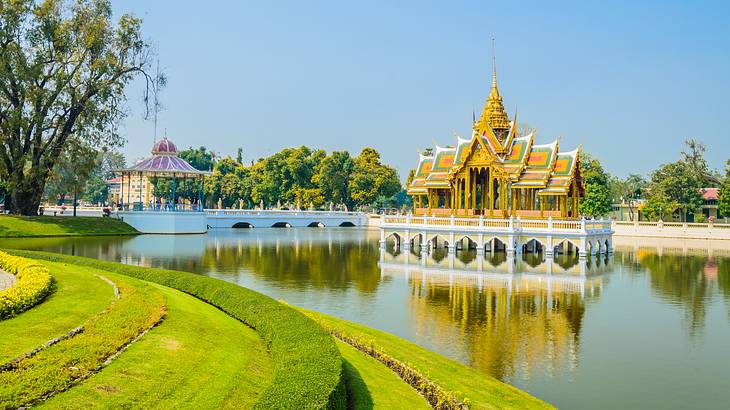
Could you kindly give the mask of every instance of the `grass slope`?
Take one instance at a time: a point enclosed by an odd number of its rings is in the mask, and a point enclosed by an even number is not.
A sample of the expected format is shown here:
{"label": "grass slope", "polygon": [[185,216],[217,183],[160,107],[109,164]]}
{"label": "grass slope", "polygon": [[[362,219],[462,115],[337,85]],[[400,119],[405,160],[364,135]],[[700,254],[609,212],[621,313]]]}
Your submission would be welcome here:
{"label": "grass slope", "polygon": [[124,222],[113,218],[90,217],[50,216],[33,216],[29,217],[2,215],[0,219],[0,237],[31,237],[64,236],[111,235],[125,235],[138,234],[139,232]]}
{"label": "grass slope", "polygon": [[321,327],[301,313],[260,293],[223,281],[186,272],[138,267],[88,258],[42,252],[13,250],[8,253],[41,260],[71,263],[113,272],[174,288],[194,296],[220,309],[255,329],[266,345],[273,361],[273,375],[271,382],[253,408],[345,408],[347,399],[342,357],[333,338]]}
{"label": "grass slope", "polygon": [[[187,294],[155,284],[156,289],[164,295],[168,308],[166,319],[131,347],[101,372],[65,393],[52,398],[42,408],[191,408],[202,409],[225,408],[250,408],[269,383],[273,373],[271,360],[262,341],[253,330],[219,310]],[[112,273],[103,273],[108,278]]]}
{"label": "grass slope", "polygon": [[338,340],[337,345],[344,358],[345,375],[347,384],[349,408],[356,409],[431,409],[429,403],[412,388],[397,377],[397,375],[381,363],[367,355]]}
{"label": "grass slope", "polygon": [[7,408],[23,407],[51,394],[66,390],[79,381],[94,375],[98,368],[109,358],[164,316],[166,310],[163,296],[148,284],[115,275],[112,279],[118,287],[122,298],[113,300],[110,306],[83,323],[83,332],[44,349],[33,356],[19,361],[11,369],[0,372],[0,406]]}
{"label": "grass slope", "polygon": [[554,407],[514,387],[470,367],[454,361],[391,334],[316,312],[299,309],[327,328],[334,328],[349,336],[358,338],[364,341],[369,340],[382,349],[391,356],[410,365],[428,377],[431,381],[452,392],[457,393],[459,397],[465,397],[469,399],[471,408],[480,409],[548,409]]}
{"label": "grass slope", "polygon": [[56,290],[47,297],[44,302],[17,316],[0,322],[0,363],[4,363],[22,354],[27,352],[49,340],[68,332],[107,307],[111,302],[114,296],[112,287],[92,274],[97,271],[91,268],[58,263],[44,262],[49,268],[56,281]]}

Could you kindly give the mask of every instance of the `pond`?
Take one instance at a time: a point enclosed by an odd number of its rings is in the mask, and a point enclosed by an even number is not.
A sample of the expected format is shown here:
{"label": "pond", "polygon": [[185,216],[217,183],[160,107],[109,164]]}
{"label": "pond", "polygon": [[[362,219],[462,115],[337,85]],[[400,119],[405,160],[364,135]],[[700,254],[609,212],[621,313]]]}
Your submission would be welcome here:
{"label": "pond", "polygon": [[7,240],[0,246],[53,251],[141,265],[190,271],[240,284],[279,299],[390,332],[495,376],[553,404],[566,409],[607,408],[719,408],[730,400],[730,244],[673,240],[644,242],[638,240],[616,238],[614,256],[583,259],[561,256],[546,261],[541,255],[528,254],[508,259],[504,253],[478,255],[473,251],[459,252],[454,258],[438,249],[429,255],[378,248],[379,231],[355,228],[304,228],[300,229],[243,229],[215,230],[206,235],[27,239]]}

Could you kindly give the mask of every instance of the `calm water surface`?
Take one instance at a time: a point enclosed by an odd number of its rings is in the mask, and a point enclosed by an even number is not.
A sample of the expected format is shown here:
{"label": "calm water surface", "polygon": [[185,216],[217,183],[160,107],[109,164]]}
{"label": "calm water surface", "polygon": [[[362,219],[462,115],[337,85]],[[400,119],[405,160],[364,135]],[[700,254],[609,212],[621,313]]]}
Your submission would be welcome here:
{"label": "calm water surface", "polygon": [[641,244],[618,240],[614,256],[582,260],[564,257],[548,260],[528,254],[511,260],[502,255],[479,257],[473,252],[461,252],[453,259],[439,249],[429,256],[378,249],[379,231],[351,228],[329,229],[294,229],[218,230],[205,235],[6,240],[1,246],[54,251],[147,266],[185,270],[219,278],[261,291],[275,298],[387,331],[477,368],[565,409],[611,408],[727,408],[730,401],[730,251],[704,244]]}

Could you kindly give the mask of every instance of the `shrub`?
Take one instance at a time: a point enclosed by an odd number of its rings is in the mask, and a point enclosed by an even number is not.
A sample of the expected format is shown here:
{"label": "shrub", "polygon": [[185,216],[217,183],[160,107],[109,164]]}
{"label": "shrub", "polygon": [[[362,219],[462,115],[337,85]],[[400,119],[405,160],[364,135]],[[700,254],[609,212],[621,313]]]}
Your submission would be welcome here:
{"label": "shrub", "polygon": [[331,333],[334,337],[377,360],[394,372],[397,376],[416,390],[428,401],[432,408],[439,410],[465,410],[469,408],[470,401],[465,398],[462,402],[457,395],[445,389],[431,381],[423,374],[407,363],[405,363],[389,355],[381,347],[377,346],[373,340],[365,340],[355,336],[349,335],[342,331],[326,324],[324,321],[313,319],[319,323],[322,327]]}
{"label": "shrub", "polygon": [[45,267],[32,260],[7,254],[8,253],[0,252],[0,269],[12,274],[16,277],[16,283],[11,287],[0,292],[0,320],[14,316],[30,308],[39,303],[52,291],[53,285],[53,278]]}
{"label": "shrub", "polygon": [[263,409],[282,408],[310,409],[314,408],[343,409],[347,407],[347,401],[341,355],[331,335],[311,319],[263,294],[224,281],[187,272],[147,268],[72,256],[41,252],[12,250],[13,254],[41,259],[94,267],[171,287],[192,295],[220,309],[256,330],[270,351],[274,365],[274,374],[271,384],[254,407]]}

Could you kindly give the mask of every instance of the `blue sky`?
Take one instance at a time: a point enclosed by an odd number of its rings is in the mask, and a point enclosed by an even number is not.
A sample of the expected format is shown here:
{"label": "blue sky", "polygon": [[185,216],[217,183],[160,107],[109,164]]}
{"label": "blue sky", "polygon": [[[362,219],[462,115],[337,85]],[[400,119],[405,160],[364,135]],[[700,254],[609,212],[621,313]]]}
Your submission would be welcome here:
{"label": "blue sky", "polygon": [[[115,1],[115,13],[130,12],[144,19],[144,35],[155,45],[169,82],[161,97],[165,108],[159,117],[159,126],[180,147],[204,145],[220,153],[234,155],[238,146],[243,148],[246,161],[269,155],[285,147],[304,145],[330,150],[348,150],[355,156],[364,145],[379,149],[385,162],[395,165],[403,180],[417,160],[417,151],[438,142],[451,145],[454,133],[470,137],[472,109],[479,113],[488,93],[491,80],[491,37],[495,36],[499,84],[510,117],[517,108],[518,120],[537,128],[537,141],[546,143],[561,135],[561,148],[568,150],[582,143],[585,150],[600,158],[609,171],[620,176],[635,172],[645,174],[660,164],[678,159],[683,140],[692,136],[707,144],[709,165],[721,169],[730,155],[730,102],[730,32],[726,20],[730,13],[729,3],[669,2],[573,2],[377,2],[339,2],[147,1]],[[141,119],[141,83],[129,86],[131,113],[120,132],[128,141],[123,150],[130,161],[147,154],[153,138],[153,124]]]}

